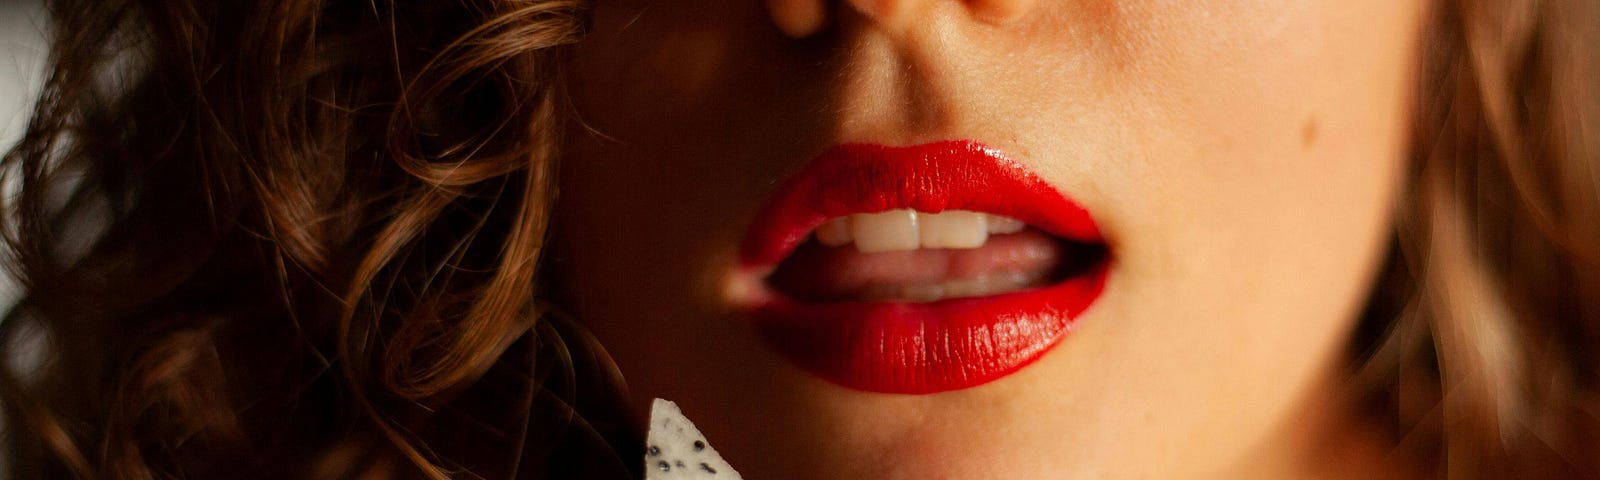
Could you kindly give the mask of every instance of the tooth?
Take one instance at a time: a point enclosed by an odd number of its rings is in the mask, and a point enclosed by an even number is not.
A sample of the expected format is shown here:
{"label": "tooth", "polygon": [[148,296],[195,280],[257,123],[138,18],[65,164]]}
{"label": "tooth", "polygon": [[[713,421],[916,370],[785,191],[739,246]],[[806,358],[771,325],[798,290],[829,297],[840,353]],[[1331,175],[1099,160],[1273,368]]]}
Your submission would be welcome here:
{"label": "tooth", "polygon": [[994,234],[1007,234],[1019,232],[1026,226],[1023,222],[1014,218],[999,215],[985,214],[987,222],[987,233]]}
{"label": "tooth", "polygon": [[917,223],[917,215],[915,211],[902,209],[873,214],[859,214],[851,215],[850,224],[850,232],[859,251],[869,253],[903,250],[916,250],[920,244]]}
{"label": "tooth", "polygon": [[921,214],[917,217],[921,248],[973,249],[983,246],[988,237],[985,214],[970,211],[951,210],[936,214]]}
{"label": "tooth", "polygon": [[824,245],[832,247],[842,246],[850,243],[852,240],[849,223],[849,217],[840,217],[825,222],[816,229],[815,234],[818,241]]}

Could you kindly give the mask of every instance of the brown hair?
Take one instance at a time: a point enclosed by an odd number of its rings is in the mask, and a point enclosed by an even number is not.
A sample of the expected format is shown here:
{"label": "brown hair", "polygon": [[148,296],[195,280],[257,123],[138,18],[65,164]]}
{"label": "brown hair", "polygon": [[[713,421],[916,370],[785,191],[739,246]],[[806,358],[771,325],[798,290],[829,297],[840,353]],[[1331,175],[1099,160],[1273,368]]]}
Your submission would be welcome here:
{"label": "brown hair", "polygon": [[537,299],[535,275],[548,224],[563,98],[560,66],[584,28],[582,4],[575,0],[456,2],[186,1],[62,0],[49,3],[55,22],[50,76],[24,141],[5,157],[5,175],[21,186],[6,213],[10,260],[27,293],[2,326],[6,356],[14,362],[3,379],[13,477],[148,478],[176,476],[238,478],[546,475],[555,472],[627,475],[633,467],[627,418],[603,400],[583,403],[601,414],[579,415],[571,401],[577,394],[617,399],[601,353]]}
{"label": "brown hair", "polygon": [[1436,3],[1422,53],[1413,127],[1411,175],[1398,214],[1394,248],[1356,340],[1356,388],[1389,428],[1397,450],[1447,478],[1594,478],[1600,475],[1600,390],[1600,175],[1600,34],[1600,12],[1593,1],[1447,0]]}
{"label": "brown hair", "polygon": [[[538,295],[536,275],[547,230],[564,104],[561,67],[585,25],[582,1],[389,2],[54,0],[52,72],[23,142],[4,157],[5,181],[16,183],[1,226],[26,294],[0,326],[0,390],[8,424],[7,465],[13,478],[298,477],[587,477],[636,475],[639,446],[612,365],[598,346]],[[1459,478],[1598,476],[1596,374],[1600,329],[1600,97],[1596,59],[1600,30],[1591,1],[1440,0],[1422,57],[1412,176],[1401,210],[1392,258],[1354,344],[1355,383],[1402,450],[1427,468]]]}

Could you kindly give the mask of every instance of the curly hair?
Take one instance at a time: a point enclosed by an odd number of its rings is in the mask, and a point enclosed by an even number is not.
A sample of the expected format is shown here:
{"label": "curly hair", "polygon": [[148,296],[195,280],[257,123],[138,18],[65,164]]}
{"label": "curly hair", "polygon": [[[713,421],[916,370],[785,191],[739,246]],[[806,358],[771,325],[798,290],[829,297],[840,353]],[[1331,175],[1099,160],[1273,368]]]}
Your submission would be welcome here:
{"label": "curly hair", "polygon": [[[539,299],[535,275],[546,238],[564,101],[561,78],[563,59],[586,27],[579,1],[407,2],[269,1],[232,2],[63,0],[49,4],[55,23],[50,77],[23,142],[5,157],[4,174],[19,186],[5,213],[10,260],[27,293],[2,326],[7,356],[32,365],[7,369],[3,388],[13,477],[147,478],[184,477],[277,478],[504,476],[583,471],[631,474],[629,418],[603,399],[619,399],[617,378],[601,351]],[[573,410],[580,391],[602,400],[584,403],[598,415]],[[18,355],[31,342],[42,354]]]}
{"label": "curly hair", "polygon": [[[25,295],[0,324],[0,392],[8,432],[4,455],[11,478],[604,478],[638,476],[640,442],[619,374],[602,348],[547,298],[539,264],[549,231],[562,132],[569,119],[562,70],[587,27],[584,0],[500,0],[473,2],[102,0],[54,0],[50,74],[24,138],[0,163],[8,195],[0,228]],[[1449,478],[1600,478],[1600,391],[1600,34],[1599,6],[1580,0],[1439,0],[1420,59],[1408,192],[1399,208],[1390,260],[1351,347],[1352,391],[1365,400],[1366,414],[1390,428],[1394,448],[1430,472]]]}

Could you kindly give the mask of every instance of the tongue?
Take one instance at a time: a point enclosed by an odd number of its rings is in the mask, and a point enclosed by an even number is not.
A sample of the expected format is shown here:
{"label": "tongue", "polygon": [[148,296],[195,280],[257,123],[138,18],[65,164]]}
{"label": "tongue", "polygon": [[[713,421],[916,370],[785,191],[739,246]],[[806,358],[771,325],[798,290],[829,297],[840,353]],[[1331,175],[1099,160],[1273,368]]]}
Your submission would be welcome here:
{"label": "tongue", "polygon": [[809,302],[864,301],[928,301],[942,298],[985,295],[1042,286],[1060,278],[1070,257],[1086,256],[1056,238],[1028,228],[1015,234],[991,235],[983,246],[975,249],[923,249],[876,253],[862,253],[852,246],[828,247],[813,241],[803,245],[780,264],[769,280],[774,289],[794,300]]}

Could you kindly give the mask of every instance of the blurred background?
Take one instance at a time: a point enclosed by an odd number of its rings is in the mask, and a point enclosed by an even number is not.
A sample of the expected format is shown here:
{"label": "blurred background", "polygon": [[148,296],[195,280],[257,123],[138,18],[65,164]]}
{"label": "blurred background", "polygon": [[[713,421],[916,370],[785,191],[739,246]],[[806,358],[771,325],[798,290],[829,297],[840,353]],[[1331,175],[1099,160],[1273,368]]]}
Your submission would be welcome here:
{"label": "blurred background", "polygon": [[[27,122],[28,112],[41,86],[43,78],[43,63],[46,53],[45,36],[46,20],[42,6],[35,0],[0,0],[0,153],[8,151],[20,136]],[[8,272],[0,270],[0,311],[8,310],[18,295],[16,284]],[[9,192],[11,188],[0,188],[0,192]],[[0,454],[0,463],[6,462],[4,455]],[[0,432],[5,432],[5,426],[0,423]]]}
{"label": "blurred background", "polygon": [[[42,7],[37,0],[0,0],[0,152],[8,151],[21,134],[26,124],[32,101],[39,91],[43,78],[43,63],[46,53],[45,39],[46,17]],[[0,307],[9,306],[16,295],[15,285],[9,274],[0,271]]]}
{"label": "blurred background", "polygon": [[0,0],[0,150],[9,149],[21,132],[26,122],[28,109],[42,79],[42,68],[46,47],[44,42],[45,16],[42,8],[36,0]]}

